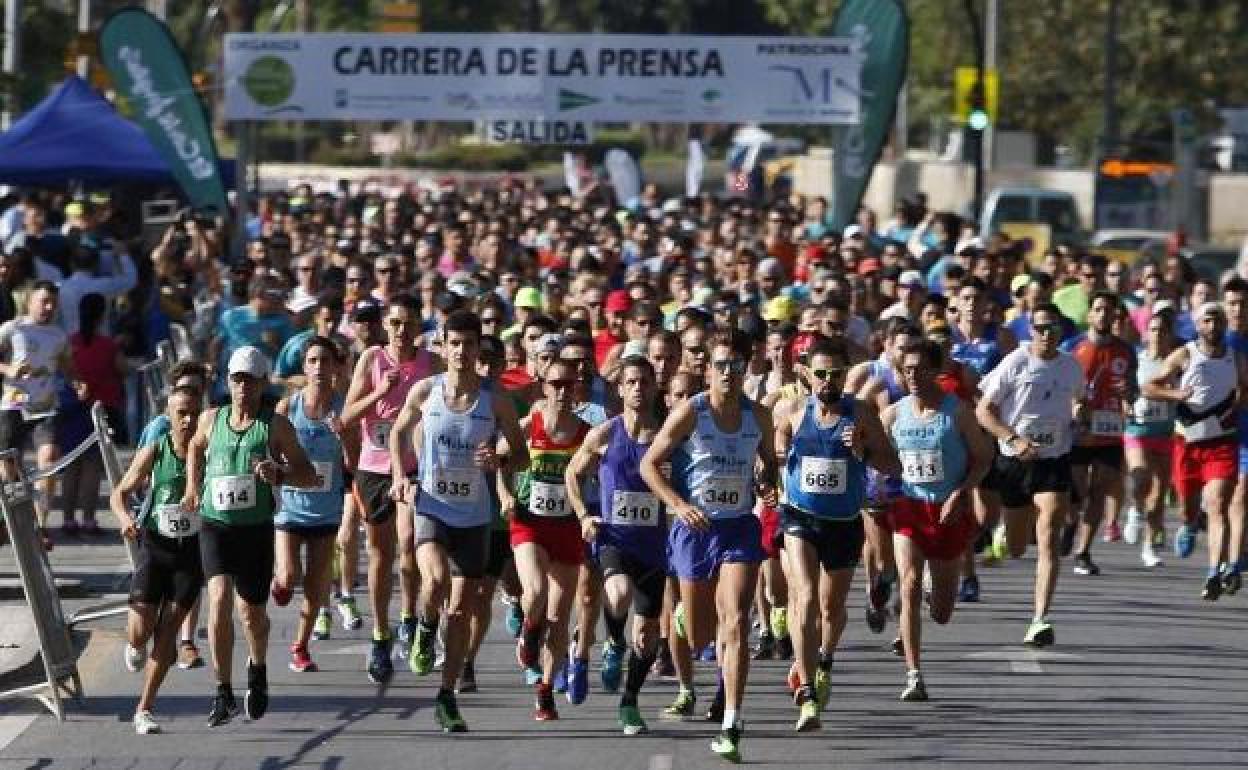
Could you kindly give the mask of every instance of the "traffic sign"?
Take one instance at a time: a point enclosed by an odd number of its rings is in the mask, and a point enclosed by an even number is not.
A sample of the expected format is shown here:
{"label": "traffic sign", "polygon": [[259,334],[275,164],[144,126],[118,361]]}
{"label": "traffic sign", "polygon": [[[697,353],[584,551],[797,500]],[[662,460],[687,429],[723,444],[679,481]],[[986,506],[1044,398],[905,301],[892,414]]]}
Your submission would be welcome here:
{"label": "traffic sign", "polygon": [[[973,93],[977,80],[977,69],[972,66],[962,66],[955,69],[954,114],[956,120],[961,123],[968,123],[971,118]],[[987,113],[988,122],[995,125],[998,119],[999,91],[999,73],[996,69],[986,70],[984,72],[984,103]]]}

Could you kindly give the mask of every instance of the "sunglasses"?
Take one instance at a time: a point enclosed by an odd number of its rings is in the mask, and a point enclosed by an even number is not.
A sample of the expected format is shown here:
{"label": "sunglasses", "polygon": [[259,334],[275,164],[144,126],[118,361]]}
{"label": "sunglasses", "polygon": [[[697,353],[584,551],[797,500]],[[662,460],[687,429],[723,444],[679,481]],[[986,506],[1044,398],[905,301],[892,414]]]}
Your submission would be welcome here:
{"label": "sunglasses", "polygon": [[685,352],[686,352],[696,356],[702,356],[707,354],[707,348],[704,346],[688,346],[684,347]]}
{"label": "sunglasses", "polygon": [[827,369],[815,369],[811,370],[812,376],[821,381],[830,381],[841,377],[845,375],[846,371],[845,367],[835,367]]}
{"label": "sunglasses", "polygon": [[1081,272],[1079,277],[1086,279],[1095,279],[1097,275],[1093,272]]}
{"label": "sunglasses", "polygon": [[379,274],[388,274],[394,272],[394,269],[390,267],[379,267],[375,268],[375,272]]}
{"label": "sunglasses", "polygon": [[746,362],[741,359],[735,358],[733,359],[725,359],[712,362],[712,367],[717,371],[724,374],[740,374],[744,372],[746,368]]}
{"label": "sunglasses", "polygon": [[414,319],[391,318],[387,320],[387,324],[392,327],[397,328],[405,326],[411,326],[417,324]]}
{"label": "sunglasses", "polygon": [[496,324],[500,322],[500,318],[496,316],[482,316],[480,320],[482,324]]}
{"label": "sunglasses", "polygon": [[1057,333],[1059,327],[1057,323],[1033,323],[1032,328],[1035,334],[1046,334]]}
{"label": "sunglasses", "polygon": [[545,384],[556,390],[564,390],[572,388],[576,384],[575,380],[569,379],[552,379],[550,380],[545,380]]}

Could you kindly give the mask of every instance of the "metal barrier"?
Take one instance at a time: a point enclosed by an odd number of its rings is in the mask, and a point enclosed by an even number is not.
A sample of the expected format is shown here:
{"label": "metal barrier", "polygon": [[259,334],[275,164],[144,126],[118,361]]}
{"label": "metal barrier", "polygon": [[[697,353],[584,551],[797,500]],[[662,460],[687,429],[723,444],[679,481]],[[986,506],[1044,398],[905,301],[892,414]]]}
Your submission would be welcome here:
{"label": "metal barrier", "polygon": [[[0,452],[0,464],[6,464],[15,469],[16,480],[0,484],[0,505],[14,552],[25,594],[37,629],[45,678],[39,683],[0,692],[0,698],[28,696],[37,698],[63,722],[64,714],[61,698],[62,690],[78,699],[84,691],[76,663],[76,656],[48,557],[39,538],[33,494],[33,479],[21,467],[21,451],[12,449]],[[72,679],[73,689],[65,686],[65,679]],[[90,439],[83,445],[88,448],[93,443]]]}
{"label": "metal barrier", "polygon": [[192,345],[190,336],[188,330],[184,325],[177,323],[170,323],[170,338],[176,358],[176,360],[188,360],[196,358]]}

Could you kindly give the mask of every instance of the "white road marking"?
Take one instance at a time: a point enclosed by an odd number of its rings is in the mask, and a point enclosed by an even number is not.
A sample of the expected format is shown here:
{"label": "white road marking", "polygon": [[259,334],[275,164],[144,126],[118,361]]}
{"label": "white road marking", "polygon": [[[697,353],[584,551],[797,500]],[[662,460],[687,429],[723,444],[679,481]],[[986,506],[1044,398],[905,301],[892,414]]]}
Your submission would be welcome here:
{"label": "white road marking", "polygon": [[0,751],[4,750],[26,730],[35,720],[39,715],[35,713],[0,716]]}
{"label": "white road marking", "polygon": [[365,655],[371,651],[371,643],[362,643],[341,647],[334,649],[323,649],[318,647],[316,651],[318,655]]}
{"label": "white road marking", "polygon": [[649,770],[672,770],[673,760],[672,755],[662,754],[651,756],[649,766]]}
{"label": "white road marking", "polygon": [[993,660],[1000,660],[1008,663],[1012,673],[1024,673],[1028,674],[1043,673],[1042,662],[1057,662],[1077,660],[1083,657],[1075,654],[1011,647],[1005,647],[998,650],[990,650],[972,653],[965,655],[966,659]]}

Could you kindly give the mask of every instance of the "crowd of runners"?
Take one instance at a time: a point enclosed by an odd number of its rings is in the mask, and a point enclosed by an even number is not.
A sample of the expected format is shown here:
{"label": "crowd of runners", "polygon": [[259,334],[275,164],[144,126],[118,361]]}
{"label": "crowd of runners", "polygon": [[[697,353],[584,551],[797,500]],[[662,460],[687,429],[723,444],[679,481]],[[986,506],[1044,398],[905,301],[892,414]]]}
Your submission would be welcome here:
{"label": "crowd of runners", "polygon": [[[981,243],[970,224],[907,200],[882,227],[865,208],[854,225],[831,232],[824,200],[661,199],[655,188],[620,206],[599,189],[577,198],[518,183],[479,190],[315,193],[307,186],[261,200],[246,255],[229,263],[210,228],[197,228],[181,252],[163,242],[152,259],[163,273],[185,279],[187,322],[198,308],[207,357],[175,368],[165,413],[146,427],[132,465],[110,500],[125,535],[141,540],[125,664],[146,673],[133,727],[142,734],[160,731],[153,715],[157,690],[170,667],[203,665],[193,642],[203,585],[215,681],[209,725],[263,716],[268,704],[268,602],[302,601],[288,667],[312,673],[314,640],[372,631],[361,675],[384,686],[400,667],[436,680],[436,722],[449,733],[468,730],[457,696],[499,684],[478,679],[474,665],[499,595],[515,646],[516,675],[533,687],[535,720],[558,720],[557,692],[580,705],[593,687],[619,696],[619,727],[629,736],[648,730],[643,712],[715,722],[714,753],[739,762],[751,660],[789,658],[796,731],[819,729],[855,572],[864,566],[865,622],[875,634],[893,625],[902,701],[923,701],[922,622],[950,623],[956,604],[980,600],[979,568],[1036,552],[1034,603],[1018,609],[1018,641],[1036,648],[1054,644],[1062,560],[1081,578],[1099,574],[1093,551],[1099,539],[1137,543],[1144,568],[1192,555],[1201,532],[1208,544],[1207,601],[1239,590],[1248,464],[1243,352],[1248,352],[1248,283],[1231,275],[1219,285],[1192,275],[1179,256],[1127,265],[1063,246],[1038,255],[1000,235]],[[235,613],[249,651],[241,709],[232,682]],[[709,661],[718,671],[718,689],[701,710],[693,671]],[[1171,488],[1181,516],[1165,520]],[[398,617],[390,615],[397,565]],[[643,686],[657,703],[642,709]]]}

